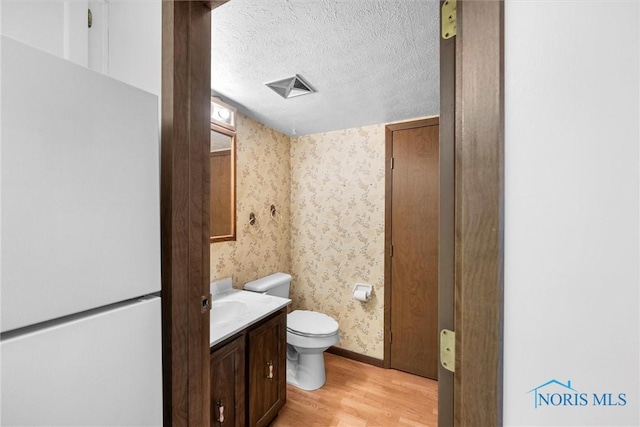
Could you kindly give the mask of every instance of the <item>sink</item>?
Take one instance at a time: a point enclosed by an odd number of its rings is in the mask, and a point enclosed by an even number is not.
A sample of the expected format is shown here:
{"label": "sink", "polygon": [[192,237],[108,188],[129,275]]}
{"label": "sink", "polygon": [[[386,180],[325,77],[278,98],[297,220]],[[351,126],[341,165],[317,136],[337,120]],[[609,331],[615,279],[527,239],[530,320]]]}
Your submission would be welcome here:
{"label": "sink", "polygon": [[220,325],[232,321],[247,311],[248,305],[244,302],[231,300],[229,301],[222,300],[220,301],[214,301],[212,304],[210,316],[210,324],[215,325]]}
{"label": "sink", "polygon": [[291,300],[231,288],[231,281],[229,280],[228,289],[212,288],[213,299],[211,303],[210,320],[210,347],[217,345],[226,339],[240,332],[256,322],[287,306]]}

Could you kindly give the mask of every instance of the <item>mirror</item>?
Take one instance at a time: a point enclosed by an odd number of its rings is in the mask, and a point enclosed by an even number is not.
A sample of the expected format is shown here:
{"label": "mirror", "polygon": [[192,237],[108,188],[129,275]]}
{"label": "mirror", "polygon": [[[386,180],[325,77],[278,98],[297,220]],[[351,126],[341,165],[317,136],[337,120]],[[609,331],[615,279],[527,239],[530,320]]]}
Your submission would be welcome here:
{"label": "mirror", "polygon": [[211,123],[210,140],[210,165],[211,169],[210,186],[210,242],[232,241],[236,240],[235,221],[235,138],[235,132]]}

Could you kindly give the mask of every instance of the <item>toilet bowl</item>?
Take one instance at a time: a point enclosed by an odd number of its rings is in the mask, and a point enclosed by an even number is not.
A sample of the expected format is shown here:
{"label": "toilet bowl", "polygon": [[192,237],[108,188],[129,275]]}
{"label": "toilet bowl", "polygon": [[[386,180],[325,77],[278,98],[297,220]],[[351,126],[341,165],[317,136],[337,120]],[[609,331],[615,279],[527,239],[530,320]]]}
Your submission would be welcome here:
{"label": "toilet bowl", "polygon": [[[304,390],[311,391],[321,388],[326,380],[324,360],[324,351],[339,341],[339,325],[333,318],[319,312],[304,310],[295,310],[287,315],[287,383]],[[244,289],[249,291],[258,292],[270,295],[288,298],[290,288],[291,276],[284,273],[276,273],[245,284]]]}
{"label": "toilet bowl", "polygon": [[326,380],[324,361],[324,351],[339,341],[338,324],[334,319],[324,314],[312,311],[302,310],[296,310],[289,314],[287,320],[287,383],[308,391],[319,389],[323,386]]}

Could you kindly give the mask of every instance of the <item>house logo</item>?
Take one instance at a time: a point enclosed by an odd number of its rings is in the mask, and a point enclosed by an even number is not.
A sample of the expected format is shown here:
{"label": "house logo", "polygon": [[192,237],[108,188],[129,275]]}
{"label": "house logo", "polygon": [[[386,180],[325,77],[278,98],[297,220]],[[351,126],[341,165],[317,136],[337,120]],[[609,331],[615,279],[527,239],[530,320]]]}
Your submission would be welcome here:
{"label": "house logo", "polygon": [[538,409],[542,407],[574,407],[597,406],[611,406],[609,407],[624,406],[628,403],[626,393],[617,393],[607,392],[603,393],[583,392],[579,391],[572,386],[571,380],[568,380],[564,383],[556,379],[552,379],[528,391],[526,394],[532,394],[534,399],[534,409]]}

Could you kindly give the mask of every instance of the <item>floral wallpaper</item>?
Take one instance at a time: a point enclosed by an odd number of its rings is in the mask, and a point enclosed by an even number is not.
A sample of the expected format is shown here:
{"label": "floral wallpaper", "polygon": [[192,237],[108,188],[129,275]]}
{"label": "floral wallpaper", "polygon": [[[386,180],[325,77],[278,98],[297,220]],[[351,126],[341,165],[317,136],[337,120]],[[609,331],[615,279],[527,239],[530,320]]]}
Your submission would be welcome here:
{"label": "floral wallpaper", "polygon": [[[340,341],[336,346],[361,354],[383,360],[384,300],[384,239],[385,179],[384,162],[385,141],[384,124],[292,138],[279,133],[239,113],[237,130],[237,241],[211,244],[211,280],[232,276],[234,287],[241,288],[248,281],[279,271],[292,273],[292,309],[305,309],[318,311],[334,317],[340,325]],[[352,290],[356,282],[373,284],[374,298],[364,304],[353,299]],[[249,226],[249,215],[253,211],[256,216],[256,225]],[[277,210],[275,220],[271,218],[269,208],[273,203]]]}
{"label": "floral wallpaper", "polygon": [[[340,326],[340,341],[336,346],[361,354],[383,360],[384,300],[384,288],[385,146],[385,125],[376,125],[294,138],[291,143],[291,263],[293,308],[319,311],[335,318]],[[352,299],[352,290],[356,282],[372,284],[374,288],[374,298],[365,303]]]}
{"label": "floral wallpaper", "polygon": [[[246,282],[277,272],[290,272],[290,138],[242,114],[238,114],[237,121],[236,150],[236,217],[237,241],[214,243],[210,245],[210,275],[212,280],[232,276],[234,287],[241,289]],[[249,217],[251,212],[255,213],[256,221],[254,226],[249,225]],[[276,208],[276,215],[272,218],[269,207],[273,204]]]}

